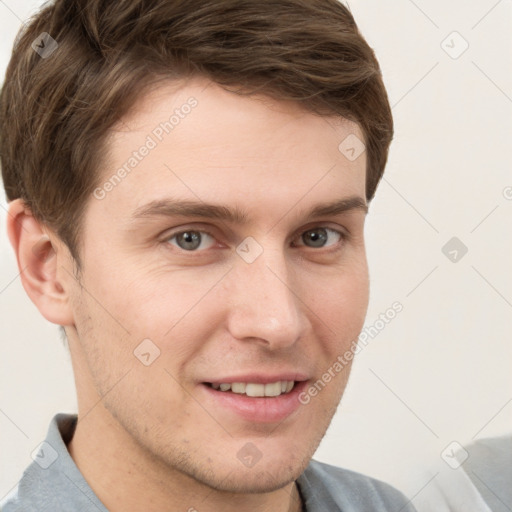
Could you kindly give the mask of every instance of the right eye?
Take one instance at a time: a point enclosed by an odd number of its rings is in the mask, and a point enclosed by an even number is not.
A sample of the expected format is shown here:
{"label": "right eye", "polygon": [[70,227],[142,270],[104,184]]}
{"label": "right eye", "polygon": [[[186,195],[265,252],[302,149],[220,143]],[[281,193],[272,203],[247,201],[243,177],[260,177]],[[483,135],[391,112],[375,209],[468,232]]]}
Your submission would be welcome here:
{"label": "right eye", "polygon": [[[197,252],[198,249],[207,249],[213,245],[212,241],[208,242],[208,238],[214,240],[212,235],[206,231],[196,230],[184,230],[170,235],[171,236],[166,237],[165,242],[170,243],[176,246],[183,251],[192,252]],[[172,243],[173,239],[176,243]]]}

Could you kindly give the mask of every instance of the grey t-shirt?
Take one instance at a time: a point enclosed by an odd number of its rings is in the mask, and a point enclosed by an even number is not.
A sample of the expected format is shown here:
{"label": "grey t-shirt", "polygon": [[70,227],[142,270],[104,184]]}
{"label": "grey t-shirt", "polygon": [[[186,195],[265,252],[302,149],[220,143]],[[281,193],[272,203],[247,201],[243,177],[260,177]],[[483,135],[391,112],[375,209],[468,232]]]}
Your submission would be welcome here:
{"label": "grey t-shirt", "polygon": [[[24,472],[19,483],[0,504],[0,511],[5,512],[108,512],[106,508],[90,488],[69,454],[67,446],[73,435],[76,424],[76,415],[58,414],[51,421],[46,438],[33,461]],[[400,492],[387,484],[360,474],[312,460],[304,472],[296,481],[308,512],[367,512],[372,511],[415,512],[414,508]]]}

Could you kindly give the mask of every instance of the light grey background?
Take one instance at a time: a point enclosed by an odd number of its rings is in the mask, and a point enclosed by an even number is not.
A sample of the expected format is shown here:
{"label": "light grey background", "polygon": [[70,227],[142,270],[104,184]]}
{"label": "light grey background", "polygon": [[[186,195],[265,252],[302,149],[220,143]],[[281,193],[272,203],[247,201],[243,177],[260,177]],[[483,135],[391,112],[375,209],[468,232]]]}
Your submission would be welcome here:
{"label": "light grey background", "polygon": [[[512,323],[512,242],[512,179],[510,149],[512,138],[512,6],[511,0],[450,1],[436,0],[353,0],[348,3],[364,36],[375,50],[382,67],[395,118],[396,132],[387,169],[370,209],[366,230],[371,280],[371,299],[366,325],[370,326],[397,300],[405,308],[359,353],[341,406],[315,457],[320,460],[360,471],[392,483],[413,497],[429,485],[422,461],[429,457],[438,472],[448,468],[440,454],[454,440],[464,445],[473,439],[512,432],[512,345],[509,340]],[[14,257],[5,233],[6,201],[2,193],[0,208],[0,278],[1,344],[0,449],[1,453],[0,498],[16,484],[55,412],[75,411],[74,384],[69,357],[61,342],[57,327],[45,321],[23,291]],[[0,70],[3,76],[17,29],[40,2],[24,0],[1,0],[0,5]],[[469,248],[467,254],[454,263],[442,251],[443,246],[455,236]],[[468,42],[469,49],[454,59]]]}

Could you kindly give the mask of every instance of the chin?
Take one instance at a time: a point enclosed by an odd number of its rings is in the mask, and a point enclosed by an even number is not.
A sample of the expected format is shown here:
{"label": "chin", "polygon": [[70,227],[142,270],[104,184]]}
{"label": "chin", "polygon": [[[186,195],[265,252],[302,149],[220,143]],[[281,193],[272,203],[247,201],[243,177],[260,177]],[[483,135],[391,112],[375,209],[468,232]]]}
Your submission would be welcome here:
{"label": "chin", "polygon": [[282,488],[294,481],[299,477],[308,465],[310,458],[306,456],[299,457],[295,446],[295,450],[287,450],[285,454],[280,450],[272,451],[272,457],[261,456],[259,460],[254,459],[245,463],[235,456],[234,457],[227,453],[213,455],[203,458],[202,462],[191,457],[181,458],[179,465],[175,459],[172,465],[181,472],[211,488],[221,492],[240,494],[255,494],[272,492]]}
{"label": "chin", "polygon": [[238,467],[227,469],[225,473],[227,475],[222,479],[217,478],[210,481],[205,481],[206,484],[217,490],[231,493],[252,494],[269,493],[282,488],[294,481],[298,478],[305,468],[297,464],[297,467],[282,466],[278,469],[274,468],[268,468],[259,464],[255,467],[241,469]]}

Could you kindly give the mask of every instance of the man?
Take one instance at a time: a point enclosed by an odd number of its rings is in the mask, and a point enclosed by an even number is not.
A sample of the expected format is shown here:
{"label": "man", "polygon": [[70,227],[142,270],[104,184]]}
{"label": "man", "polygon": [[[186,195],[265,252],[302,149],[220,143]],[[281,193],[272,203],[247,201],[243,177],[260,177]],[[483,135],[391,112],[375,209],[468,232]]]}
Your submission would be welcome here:
{"label": "man", "polygon": [[414,510],[400,493],[382,482],[311,460],[337,408],[348,379],[356,339],[362,328],[368,304],[368,276],[364,240],[364,219],[385,166],[393,130],[391,114],[376,57],[358,31],[350,12],[336,0],[118,0],[60,0],[42,9],[17,40],[0,99],[1,130],[0,157],[9,206],[8,234],[16,253],[25,290],[46,319],[63,327],[69,345],[77,389],[78,416],[56,414],[38,456],[4,504],[3,510],[224,511]]}

